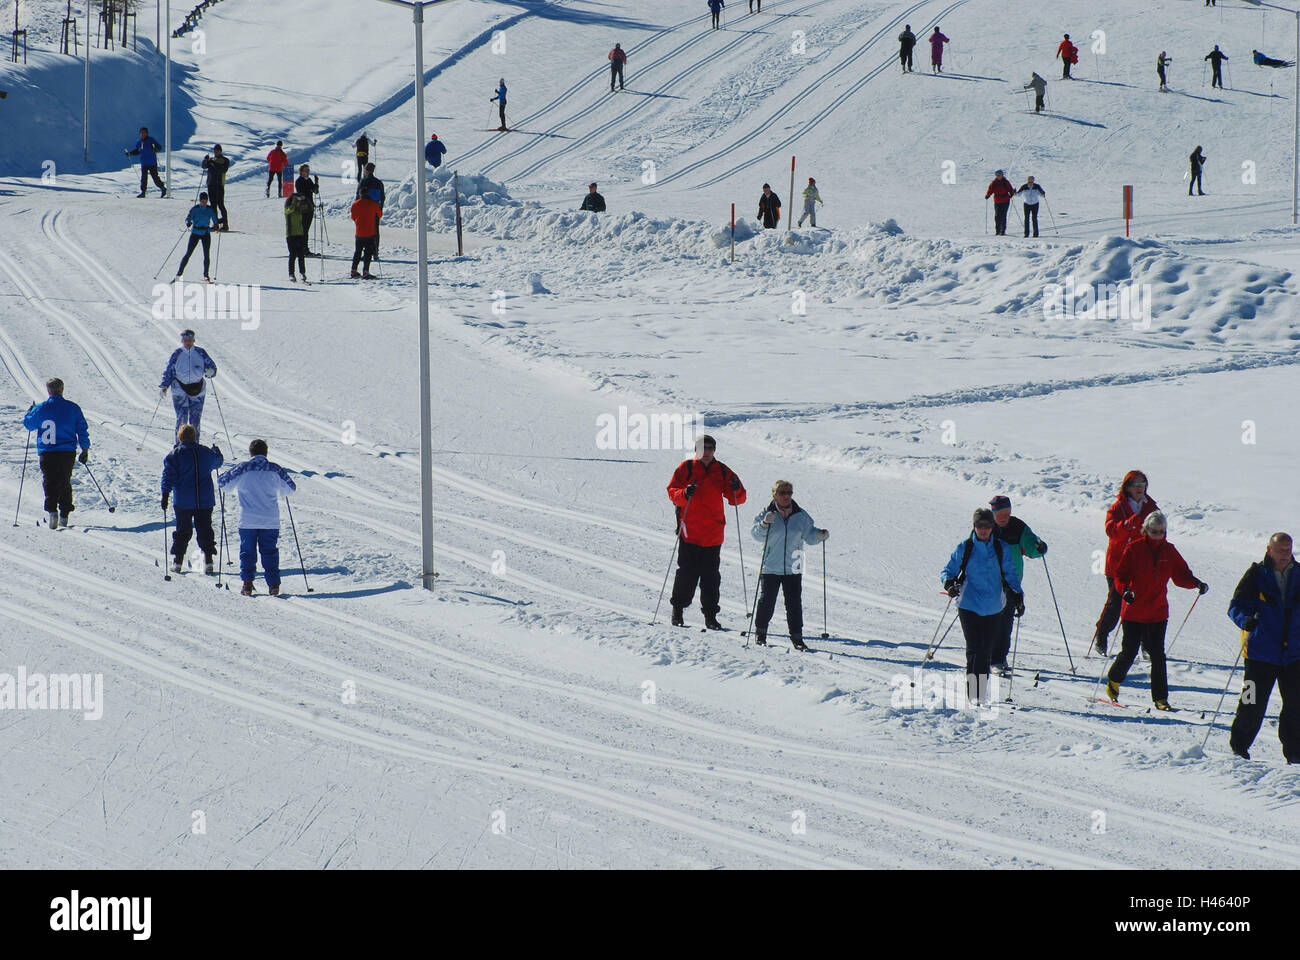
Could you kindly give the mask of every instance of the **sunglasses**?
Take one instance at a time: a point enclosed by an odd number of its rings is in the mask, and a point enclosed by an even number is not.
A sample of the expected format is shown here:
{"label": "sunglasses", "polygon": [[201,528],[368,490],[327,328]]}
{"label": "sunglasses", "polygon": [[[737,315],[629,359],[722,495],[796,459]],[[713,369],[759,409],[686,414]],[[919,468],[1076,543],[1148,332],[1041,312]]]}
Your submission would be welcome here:
{"label": "sunglasses", "polygon": [[985,521],[974,524],[975,529],[992,529],[993,524]]}

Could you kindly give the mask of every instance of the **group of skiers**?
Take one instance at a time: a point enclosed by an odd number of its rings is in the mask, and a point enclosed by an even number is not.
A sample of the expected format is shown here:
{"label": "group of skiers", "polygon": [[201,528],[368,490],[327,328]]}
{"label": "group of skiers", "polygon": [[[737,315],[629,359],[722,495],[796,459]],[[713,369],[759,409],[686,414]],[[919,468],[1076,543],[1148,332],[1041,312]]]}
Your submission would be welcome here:
{"label": "group of skiers", "polygon": [[986,191],[986,200],[991,197],[993,201],[996,236],[1006,236],[1007,215],[1014,197],[1023,194],[1023,218],[1024,236],[1028,239],[1032,227],[1032,237],[1039,237],[1039,223],[1038,218],[1039,204],[1045,200],[1046,192],[1042,185],[1036,182],[1034,176],[1029,176],[1024,184],[1018,188],[1014,188],[1003,170],[997,170]]}
{"label": "group of skiers", "polygon": [[[910,24],[905,24],[905,30],[897,37],[900,44],[899,55],[900,63],[903,73],[913,72],[913,50],[917,42],[917,36],[911,31]],[[942,73],[943,45],[951,41],[943,34],[937,24],[928,39],[931,49],[931,65],[932,73]]]}

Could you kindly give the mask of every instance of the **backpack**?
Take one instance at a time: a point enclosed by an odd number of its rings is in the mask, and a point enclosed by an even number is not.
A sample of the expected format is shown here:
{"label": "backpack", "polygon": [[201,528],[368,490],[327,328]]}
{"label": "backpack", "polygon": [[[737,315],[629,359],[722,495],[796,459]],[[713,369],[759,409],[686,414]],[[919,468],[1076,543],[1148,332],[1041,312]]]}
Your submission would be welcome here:
{"label": "backpack", "polygon": [[[674,534],[680,537],[681,533],[681,523],[683,512],[683,508],[675,505],[675,521]],[[687,461],[687,475],[686,480],[688,486],[691,483],[693,475],[693,468],[694,458]],[[731,473],[720,461],[719,466],[725,471],[724,478],[725,480],[725,473]]]}
{"label": "backpack", "polygon": [[[1002,586],[1009,596],[1016,593],[1007,582],[1002,570],[1003,551],[1001,541],[994,532],[991,536],[995,549]],[[974,540],[968,537],[965,544],[957,580],[959,584],[964,583],[966,568],[973,550]]]}

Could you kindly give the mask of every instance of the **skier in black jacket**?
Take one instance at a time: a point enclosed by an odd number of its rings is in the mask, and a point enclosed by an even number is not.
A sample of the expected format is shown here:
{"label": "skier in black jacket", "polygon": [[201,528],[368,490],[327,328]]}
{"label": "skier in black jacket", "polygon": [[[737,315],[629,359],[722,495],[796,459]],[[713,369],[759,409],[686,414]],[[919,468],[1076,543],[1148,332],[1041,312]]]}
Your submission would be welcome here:
{"label": "skier in black jacket", "polygon": [[205,155],[201,167],[208,172],[208,190],[210,202],[219,219],[219,230],[229,231],[228,215],[224,201],[225,179],[232,161],[223,154],[221,144],[215,144],[212,156]]}
{"label": "skier in black jacket", "polygon": [[912,72],[913,62],[913,50],[917,41],[915,34],[910,29],[910,24],[905,24],[905,28],[898,38],[900,45],[899,57],[903,72]]}
{"label": "skier in black jacket", "polygon": [[[305,163],[299,166],[299,175],[295,181],[295,193],[305,196],[308,201],[302,212],[305,234],[310,245],[311,227],[314,218],[315,208],[319,201],[320,186],[318,176],[311,174],[309,165]],[[319,254],[308,249],[304,255],[308,256],[318,256]]]}
{"label": "skier in black jacket", "polygon": [[1210,60],[1212,65],[1212,88],[1216,86],[1221,89],[1223,88],[1221,69],[1222,61],[1230,59],[1227,55],[1221,52],[1219,46],[1216,44],[1213,51],[1205,56],[1204,60]]}
{"label": "skier in black jacket", "polygon": [[583,211],[598,212],[604,212],[606,209],[606,204],[604,198],[597,190],[597,183],[594,182],[589,185],[589,192],[585,197],[579,209]]}
{"label": "skier in black jacket", "polygon": [[1205,195],[1201,187],[1202,170],[1204,165],[1208,158],[1202,154],[1202,147],[1198,145],[1190,156],[1191,172],[1191,180],[1189,183],[1189,191],[1188,195],[1191,196],[1194,185],[1199,195],[1203,196]]}
{"label": "skier in black jacket", "polygon": [[776,227],[780,219],[781,202],[778,195],[771,189],[770,184],[766,183],[763,186],[763,192],[760,197],[757,215],[766,229],[772,229]]}

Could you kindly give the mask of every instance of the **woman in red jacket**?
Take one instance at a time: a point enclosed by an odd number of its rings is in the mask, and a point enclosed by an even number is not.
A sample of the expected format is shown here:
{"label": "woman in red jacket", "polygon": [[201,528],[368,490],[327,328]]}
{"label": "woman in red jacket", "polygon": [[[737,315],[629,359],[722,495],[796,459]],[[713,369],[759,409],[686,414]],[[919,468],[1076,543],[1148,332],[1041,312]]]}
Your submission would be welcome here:
{"label": "woman in red jacket", "polygon": [[1105,531],[1109,541],[1105,561],[1104,571],[1108,587],[1108,597],[1095,629],[1094,640],[1098,653],[1106,656],[1108,638],[1120,619],[1121,592],[1116,588],[1114,578],[1125,551],[1130,544],[1142,538],[1142,525],[1146,517],[1158,509],[1157,503],[1146,495],[1148,483],[1146,475],[1141,470],[1130,470],[1125,476],[1115,500],[1107,511],[1105,521]]}
{"label": "woman in red jacket", "polygon": [[1180,587],[1198,590],[1201,595],[1208,591],[1208,585],[1194,576],[1182,556],[1166,538],[1167,526],[1164,514],[1157,510],[1148,515],[1142,525],[1142,537],[1128,546],[1119,564],[1114,580],[1115,586],[1122,589],[1123,605],[1121,615],[1123,633],[1122,646],[1108,674],[1107,695],[1111,700],[1117,700],[1119,689],[1140,648],[1147,650],[1151,663],[1151,695],[1157,710],[1169,710],[1167,675],[1164,640],[1169,614],[1167,587],[1170,580]]}

